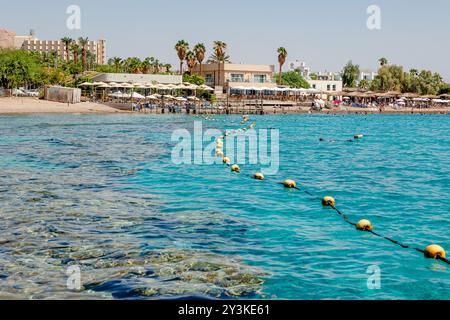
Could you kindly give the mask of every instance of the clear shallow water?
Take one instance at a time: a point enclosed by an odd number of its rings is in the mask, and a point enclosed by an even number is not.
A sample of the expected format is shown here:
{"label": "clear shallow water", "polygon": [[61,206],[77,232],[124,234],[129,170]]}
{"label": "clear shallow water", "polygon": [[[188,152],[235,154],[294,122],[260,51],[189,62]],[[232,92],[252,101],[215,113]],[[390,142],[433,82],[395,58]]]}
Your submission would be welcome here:
{"label": "clear shallow water", "polygon": [[[174,143],[170,141],[172,130],[182,128],[192,129],[195,117],[131,115],[41,115],[37,116],[0,116],[0,298],[117,298],[148,299],[190,297],[214,298],[337,299],[450,299],[450,267],[441,262],[425,259],[415,251],[401,248],[369,234],[355,231],[333,211],[322,208],[320,202],[299,191],[285,189],[276,183],[290,177],[317,196],[330,195],[336,198],[338,207],[354,221],[364,218],[371,219],[377,232],[422,248],[431,243],[437,243],[450,250],[449,230],[450,214],[448,203],[450,191],[450,118],[446,116],[371,115],[367,116],[276,116],[254,117],[258,128],[280,128],[280,172],[264,181],[254,181],[247,176],[260,168],[254,165],[242,165],[242,175],[232,174],[221,165],[173,165],[170,156]],[[83,290],[74,293],[66,288],[66,268],[72,265],[81,266]],[[231,129],[240,127],[240,117],[228,116],[202,120],[205,128]],[[381,270],[381,290],[367,289],[367,267],[377,264]],[[350,143],[345,140],[360,132],[367,136],[360,141]]]}

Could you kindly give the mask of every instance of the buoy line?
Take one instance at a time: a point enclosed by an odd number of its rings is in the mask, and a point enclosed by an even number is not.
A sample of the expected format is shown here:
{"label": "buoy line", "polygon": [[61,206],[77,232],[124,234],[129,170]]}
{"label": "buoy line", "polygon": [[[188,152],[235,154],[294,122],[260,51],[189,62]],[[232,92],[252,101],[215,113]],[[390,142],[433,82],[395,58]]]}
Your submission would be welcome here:
{"label": "buoy line", "polygon": [[[373,225],[369,220],[365,219],[360,220],[358,223],[353,222],[341,211],[336,206],[335,199],[329,196],[326,196],[322,199],[314,195],[310,192],[308,190],[297,187],[297,182],[294,180],[288,179],[283,182],[278,183],[289,189],[294,189],[301,191],[315,199],[321,199],[323,207],[330,207],[338,213],[342,217],[344,221],[353,226],[359,231],[368,232],[377,237],[382,238],[405,249],[412,249],[423,254],[427,258],[439,260],[444,262],[450,265],[450,261],[446,257],[446,252],[441,246],[433,244],[428,246],[424,249],[419,248],[406,245],[394,239],[379,234],[373,230]],[[223,163],[227,166],[231,165],[231,159],[225,156],[224,155],[222,150],[223,146],[223,139],[229,136],[228,131],[224,135],[219,137],[216,141],[216,155],[222,157]],[[258,172],[248,177],[261,181],[266,179],[263,174]],[[236,163],[231,166],[231,172],[240,173],[241,169]],[[365,137],[361,134],[357,134],[353,137],[356,141]],[[243,128],[234,131],[239,133],[247,131],[247,128]],[[253,121],[249,129],[254,129],[255,124]],[[249,120],[245,118],[244,117],[243,125]]]}

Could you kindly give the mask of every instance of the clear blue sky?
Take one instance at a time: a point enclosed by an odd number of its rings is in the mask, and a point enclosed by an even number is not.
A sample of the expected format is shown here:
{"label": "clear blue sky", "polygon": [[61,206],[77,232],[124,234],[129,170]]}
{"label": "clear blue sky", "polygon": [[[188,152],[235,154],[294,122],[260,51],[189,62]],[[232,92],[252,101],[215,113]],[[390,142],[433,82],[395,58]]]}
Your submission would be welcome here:
{"label": "clear blue sky", "polygon": [[[275,50],[280,46],[287,47],[290,60],[304,60],[316,71],[339,71],[350,58],[362,67],[376,69],[378,58],[384,56],[392,63],[403,65],[407,68],[430,69],[440,73],[450,83],[450,0],[425,1],[421,0],[317,0],[313,1],[295,0],[229,0],[225,1],[201,0],[129,0],[125,1],[107,0],[47,0],[33,1],[15,0],[2,2],[0,14],[0,28],[6,28],[25,35],[33,27],[40,39],[58,39],[66,35],[73,38],[83,35],[92,39],[103,38],[107,40],[108,57],[117,56],[154,56],[177,67],[177,59],[173,46],[178,39],[185,39],[192,45],[198,42],[204,42],[210,50],[213,40],[224,40],[229,46],[229,53],[233,62],[275,64],[277,60]],[[66,29],[66,8],[72,4],[80,5],[82,12],[82,28],[79,32]],[[382,16],[382,30],[372,32],[366,28],[366,8],[372,4],[380,5]]]}

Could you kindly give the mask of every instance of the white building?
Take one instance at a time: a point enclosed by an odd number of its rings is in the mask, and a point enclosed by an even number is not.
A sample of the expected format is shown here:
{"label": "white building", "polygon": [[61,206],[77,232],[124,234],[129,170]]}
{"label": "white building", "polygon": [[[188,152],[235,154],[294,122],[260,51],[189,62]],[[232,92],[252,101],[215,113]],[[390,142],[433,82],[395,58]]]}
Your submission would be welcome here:
{"label": "white building", "polygon": [[296,60],[288,63],[289,71],[295,71],[299,72],[302,77],[309,80],[311,72],[311,68],[307,66],[305,62],[297,60]]}
{"label": "white building", "polygon": [[378,74],[376,74],[378,73],[368,69],[361,69],[359,74],[358,77],[357,81],[359,82],[362,80],[373,81]]}
{"label": "white building", "polygon": [[307,80],[311,87],[311,88],[319,90],[325,92],[338,92],[343,90],[343,84],[342,80]]}

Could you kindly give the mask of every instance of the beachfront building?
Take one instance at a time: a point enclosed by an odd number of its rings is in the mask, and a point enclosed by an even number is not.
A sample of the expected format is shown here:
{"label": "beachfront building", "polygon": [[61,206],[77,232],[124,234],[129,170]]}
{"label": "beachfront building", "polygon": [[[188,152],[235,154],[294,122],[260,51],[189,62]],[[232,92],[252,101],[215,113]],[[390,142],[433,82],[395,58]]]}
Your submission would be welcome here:
{"label": "beachfront building", "polygon": [[358,83],[363,80],[372,81],[374,80],[377,75],[377,72],[372,71],[374,70],[366,69],[360,69],[360,74],[359,72],[358,77],[357,79]]}
{"label": "beachfront building", "polygon": [[194,70],[194,74],[199,74],[206,79],[206,85],[216,87],[216,93],[222,91],[227,91],[232,88],[239,87],[276,87],[276,82],[274,77],[275,69],[274,65],[239,64],[229,63],[221,64],[215,63],[209,64],[202,64],[200,73],[200,67],[198,64]]}
{"label": "beachfront building", "polygon": [[343,90],[343,84],[342,80],[326,79],[323,79],[319,80],[307,80],[313,90],[314,89],[319,90],[325,93],[335,92],[339,92]]}
{"label": "beachfront building", "polygon": [[[42,53],[56,52],[61,59],[68,60],[65,44],[60,40],[39,40],[32,29],[28,35],[17,36],[14,32],[3,29],[0,29],[0,48],[19,49]],[[87,45],[87,50],[96,57],[96,63],[101,65],[106,64],[106,40],[101,39],[96,41],[89,41]],[[73,59],[73,55],[70,51],[70,59]]]}
{"label": "beachfront building", "polygon": [[138,74],[116,73],[101,73],[101,74],[94,76],[93,79],[94,82],[99,82],[112,83],[110,82],[119,83],[138,83],[143,84],[148,83],[171,84],[178,84],[182,83],[182,75],[170,75],[148,74]]}
{"label": "beachfront building", "polygon": [[289,71],[293,71],[297,72],[305,79],[310,79],[311,72],[311,68],[307,66],[306,62],[296,60],[288,63]]}

